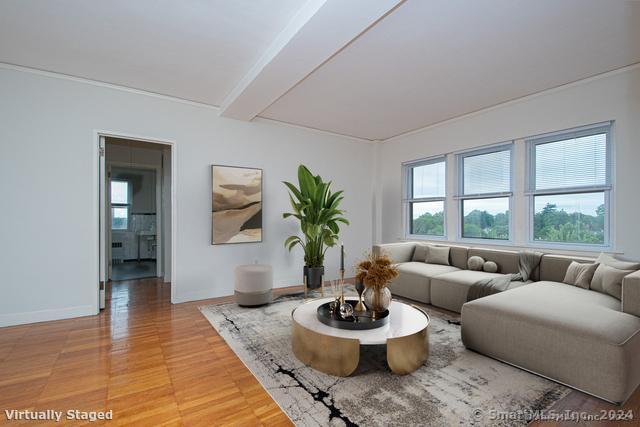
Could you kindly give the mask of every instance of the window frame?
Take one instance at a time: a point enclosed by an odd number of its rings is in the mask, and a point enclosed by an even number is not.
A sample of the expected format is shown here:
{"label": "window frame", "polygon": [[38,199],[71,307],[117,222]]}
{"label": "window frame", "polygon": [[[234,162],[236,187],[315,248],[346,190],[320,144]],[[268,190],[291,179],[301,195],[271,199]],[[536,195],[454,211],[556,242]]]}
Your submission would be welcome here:
{"label": "window frame", "polygon": [[[403,227],[405,239],[418,240],[447,240],[447,210],[448,176],[448,162],[447,155],[441,155],[424,159],[406,162],[402,164],[403,182],[402,216],[404,224]],[[431,197],[413,198],[413,168],[444,162],[444,181],[445,191],[443,196]],[[443,235],[412,234],[412,204],[422,202],[443,202]]]}
{"label": "window frame", "polygon": [[[613,175],[612,147],[613,143],[611,138],[613,121],[608,121],[525,138],[526,150],[525,197],[528,204],[528,235],[527,239],[530,246],[549,248],[553,249],[580,250],[590,251],[611,249],[613,247],[611,227],[612,216],[612,205],[611,201],[613,189],[612,179]],[[569,139],[605,133],[606,134],[605,163],[605,185],[589,185],[570,187],[562,187],[538,190],[536,188],[536,146],[543,144],[557,142]],[[535,240],[535,196],[541,196],[568,195],[575,194],[596,193],[603,192],[605,213],[604,226],[604,244],[598,244],[548,241],[544,240]]]}
{"label": "window frame", "polygon": [[[513,190],[514,164],[514,141],[512,140],[507,142],[503,142],[482,148],[468,150],[456,153],[457,175],[457,194],[454,199],[457,199],[458,213],[457,240],[465,242],[498,245],[512,245],[514,240],[514,194]],[[465,194],[464,189],[464,158],[497,152],[501,151],[509,151],[510,155],[509,176],[509,191],[469,194]],[[478,199],[494,199],[496,198],[508,198],[509,212],[508,239],[496,239],[477,237],[464,237],[464,211],[463,206],[465,200]]]}
{"label": "window frame", "polygon": [[[119,179],[113,179],[110,181],[109,196],[111,212],[111,231],[127,231],[130,229],[131,211],[131,197],[132,195],[131,182],[127,180]],[[113,182],[123,182],[127,184],[127,199],[128,203],[113,203],[111,200],[111,194]],[[126,208],[127,216],[127,228],[113,228],[113,208]]]}

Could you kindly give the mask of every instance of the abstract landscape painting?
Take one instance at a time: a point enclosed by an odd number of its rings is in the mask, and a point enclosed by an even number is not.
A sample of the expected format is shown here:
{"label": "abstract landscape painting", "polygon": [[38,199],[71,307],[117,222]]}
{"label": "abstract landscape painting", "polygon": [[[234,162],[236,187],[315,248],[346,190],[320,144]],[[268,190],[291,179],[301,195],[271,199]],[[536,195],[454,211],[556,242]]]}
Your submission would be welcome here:
{"label": "abstract landscape painting", "polygon": [[262,242],[262,170],[258,169],[228,166],[212,165],[212,244],[243,243]]}

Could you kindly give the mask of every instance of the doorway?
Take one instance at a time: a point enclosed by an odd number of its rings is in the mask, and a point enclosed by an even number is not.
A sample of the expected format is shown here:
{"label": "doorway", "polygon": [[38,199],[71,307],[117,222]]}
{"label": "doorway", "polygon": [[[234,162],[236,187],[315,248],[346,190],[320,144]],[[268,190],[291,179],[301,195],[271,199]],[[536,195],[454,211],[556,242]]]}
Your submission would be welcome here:
{"label": "doorway", "polygon": [[172,145],[134,139],[106,136],[100,136],[100,150],[101,154],[100,175],[100,305],[103,309],[105,302],[104,291],[106,284],[112,281],[136,280],[144,278],[162,278],[162,282],[170,282],[171,278],[172,253],[171,248],[171,222],[172,212],[171,169]]}
{"label": "doorway", "polygon": [[[161,239],[160,215],[156,198],[161,169],[155,167],[133,166],[116,166],[107,162],[108,173],[109,191],[108,199],[110,203],[108,210],[110,217],[110,242],[111,250],[109,279],[113,281],[128,280],[162,276],[161,263],[158,259],[158,243]],[[110,145],[107,141],[107,160],[109,158]]]}

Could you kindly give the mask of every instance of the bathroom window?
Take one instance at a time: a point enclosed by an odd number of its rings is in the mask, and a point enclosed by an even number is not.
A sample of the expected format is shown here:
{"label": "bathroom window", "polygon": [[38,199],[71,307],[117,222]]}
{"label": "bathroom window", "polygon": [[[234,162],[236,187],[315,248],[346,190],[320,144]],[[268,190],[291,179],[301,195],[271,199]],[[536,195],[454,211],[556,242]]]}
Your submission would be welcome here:
{"label": "bathroom window", "polygon": [[111,210],[112,230],[128,230],[130,201],[130,190],[129,182],[125,181],[113,180],[111,183]]}

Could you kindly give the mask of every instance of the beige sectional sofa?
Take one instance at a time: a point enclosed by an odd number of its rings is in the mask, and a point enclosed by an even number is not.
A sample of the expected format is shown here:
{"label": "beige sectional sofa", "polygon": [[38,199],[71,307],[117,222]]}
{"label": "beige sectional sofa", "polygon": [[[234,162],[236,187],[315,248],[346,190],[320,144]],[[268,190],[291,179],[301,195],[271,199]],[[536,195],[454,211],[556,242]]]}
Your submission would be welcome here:
{"label": "beige sectional sofa", "polygon": [[[449,265],[429,264],[421,260],[420,243],[408,242],[373,246],[374,253],[387,253],[398,265],[400,276],[389,286],[393,294],[461,313],[461,329],[462,341],[467,348],[546,377],[614,403],[624,402],[640,383],[640,270],[630,274],[623,278],[621,300],[603,292],[578,287],[562,283],[570,262],[593,263],[596,259],[544,254],[529,283],[521,283],[504,292],[467,302],[467,290],[482,278],[518,272],[518,251],[494,250],[456,246],[451,247]],[[499,268],[498,274],[467,270],[467,261],[472,255],[496,262]]]}

